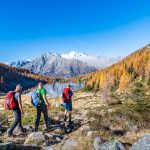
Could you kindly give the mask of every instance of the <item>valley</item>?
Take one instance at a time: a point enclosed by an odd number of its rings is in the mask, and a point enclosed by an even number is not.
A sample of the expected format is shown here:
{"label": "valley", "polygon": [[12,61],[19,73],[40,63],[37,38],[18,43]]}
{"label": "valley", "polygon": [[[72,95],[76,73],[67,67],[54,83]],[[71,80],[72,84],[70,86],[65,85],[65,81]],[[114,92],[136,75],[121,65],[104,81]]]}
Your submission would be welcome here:
{"label": "valley", "polygon": [[[30,94],[23,94],[22,99],[25,112],[22,121],[27,130],[27,134],[23,136],[18,134],[17,129],[15,131],[17,138],[8,138],[6,135],[6,130],[13,118],[11,111],[7,111],[3,109],[4,95],[6,94],[0,96],[0,111],[2,124],[1,127],[1,133],[0,140],[4,145],[9,142],[11,147],[13,142],[17,146],[23,146],[27,148],[26,146],[47,150],[89,150],[114,150],[118,149],[123,150],[138,150],[145,149],[147,144],[149,146],[150,132],[150,119],[149,115],[150,111],[150,72],[149,68],[150,60],[150,49],[148,45],[131,54],[119,62],[111,66],[95,72],[80,75],[76,77],[59,79],[40,75],[32,73],[29,70],[10,67],[3,65],[5,72],[9,71],[13,71],[13,75],[18,75],[19,71],[18,83],[23,82],[24,76],[26,79],[26,83],[32,83],[28,80],[35,80],[37,84],[40,80],[47,84],[45,86],[48,92],[49,100],[51,106],[49,109],[49,116],[51,120],[51,130],[47,131],[44,124],[44,118],[42,117],[40,128],[39,132],[33,132],[33,126],[36,115],[35,108],[31,105]],[[63,89],[70,81],[76,88],[74,89],[73,106],[73,117],[72,124],[63,121],[63,113],[64,109],[61,105],[59,95]],[[13,85],[12,81],[16,79],[16,76],[13,76],[10,80],[9,77],[2,74],[5,78],[4,83],[8,83]],[[33,91],[35,89],[30,89],[29,92]],[[54,82],[58,79],[58,82]]]}

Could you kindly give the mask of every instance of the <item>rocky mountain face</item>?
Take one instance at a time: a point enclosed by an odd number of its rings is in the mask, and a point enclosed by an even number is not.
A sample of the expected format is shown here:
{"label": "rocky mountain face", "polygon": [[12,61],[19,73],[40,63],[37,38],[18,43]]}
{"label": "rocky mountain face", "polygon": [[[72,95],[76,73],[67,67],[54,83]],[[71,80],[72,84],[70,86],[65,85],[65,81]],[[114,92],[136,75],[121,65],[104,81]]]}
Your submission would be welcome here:
{"label": "rocky mountain face", "polygon": [[61,57],[62,56],[56,53],[47,53],[43,55],[42,56],[37,58],[30,62],[18,63],[16,63],[17,68],[18,67],[21,67],[29,70],[35,73],[44,75],[48,76],[57,77],[71,77],[76,76],[82,74],[84,74],[96,71],[97,69],[94,67],[90,66],[83,62],[79,60],[75,59],[68,59]]}
{"label": "rocky mountain face", "polygon": [[30,62],[30,60],[20,60],[16,62],[11,62],[10,65],[10,67],[23,67],[24,66]]}
{"label": "rocky mountain face", "polygon": [[60,55],[64,58],[69,59],[75,59],[85,62],[83,63],[87,63],[88,65],[96,67],[98,70],[101,69],[105,68],[106,67],[111,66],[111,65],[116,63],[122,59],[122,57],[114,57],[110,58],[102,56],[91,55],[80,53],[74,52],[76,51],[71,51],[71,52],[67,54],[64,54]]}

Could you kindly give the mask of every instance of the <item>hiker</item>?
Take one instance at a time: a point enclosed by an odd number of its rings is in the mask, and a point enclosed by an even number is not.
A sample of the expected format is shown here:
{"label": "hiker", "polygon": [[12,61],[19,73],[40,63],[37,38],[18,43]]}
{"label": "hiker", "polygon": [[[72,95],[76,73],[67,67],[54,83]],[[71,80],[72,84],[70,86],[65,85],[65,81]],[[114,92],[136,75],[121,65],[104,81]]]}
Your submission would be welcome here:
{"label": "hiker", "polygon": [[22,116],[24,112],[23,111],[22,102],[21,97],[22,87],[19,83],[19,85],[17,85],[15,91],[12,93],[14,93],[14,97],[15,107],[13,108],[14,118],[14,122],[12,126],[8,129],[7,134],[8,132],[8,137],[15,136],[13,133],[13,132],[17,125],[18,125],[18,127],[20,131],[21,134],[24,134],[25,132],[25,130],[22,126],[22,121],[21,123]]}
{"label": "hiker", "polygon": [[69,125],[71,123],[72,113],[72,101],[73,91],[71,89],[71,85],[68,85],[63,91],[62,96],[61,94],[61,99],[62,99],[65,110],[64,119],[65,122],[67,119],[67,113],[69,113]]}
{"label": "hiker", "polygon": [[[43,113],[46,126],[49,131],[50,126],[49,125],[48,110],[47,106],[48,107],[50,107],[50,103],[48,101],[46,94],[46,89],[42,86],[44,86],[42,82],[41,81],[38,85],[38,87],[37,91],[39,92],[39,96],[40,102],[41,102],[39,106],[36,107],[37,114],[35,122],[35,132],[39,131],[38,130],[39,124],[40,122],[41,112]],[[45,103],[46,101],[47,105]]]}

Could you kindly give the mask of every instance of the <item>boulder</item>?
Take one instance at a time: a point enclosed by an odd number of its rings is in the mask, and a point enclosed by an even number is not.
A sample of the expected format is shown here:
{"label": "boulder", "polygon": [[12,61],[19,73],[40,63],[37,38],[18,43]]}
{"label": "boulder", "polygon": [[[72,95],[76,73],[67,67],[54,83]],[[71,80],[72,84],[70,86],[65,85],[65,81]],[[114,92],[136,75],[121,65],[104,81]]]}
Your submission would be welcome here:
{"label": "boulder", "polygon": [[11,143],[0,143],[0,150],[13,150],[17,147],[13,144]]}
{"label": "boulder", "polygon": [[125,150],[124,146],[119,142],[117,141],[109,141],[104,143],[100,145],[99,144],[99,149],[98,146],[96,150]]}
{"label": "boulder", "polygon": [[3,134],[1,130],[0,132],[0,136],[4,135]]}
{"label": "boulder", "polygon": [[44,149],[46,150],[55,150],[54,147],[55,146],[49,146]]}
{"label": "boulder", "polygon": [[78,145],[76,141],[72,139],[67,139],[69,140],[66,140],[62,148],[62,150],[71,149],[77,147]]}
{"label": "boulder", "polygon": [[33,147],[29,146],[17,145],[10,143],[0,143],[0,150],[39,150],[42,148],[38,147]]}
{"label": "boulder", "polygon": [[45,141],[46,140],[44,135],[43,132],[35,132],[30,134],[29,134],[24,143],[26,145],[42,145]]}
{"label": "boulder", "polygon": [[138,140],[130,149],[131,150],[150,150],[150,134],[148,134]]}
{"label": "boulder", "polygon": [[94,138],[93,143],[94,150],[99,150],[100,145],[103,143],[103,139],[100,137],[98,136]]}

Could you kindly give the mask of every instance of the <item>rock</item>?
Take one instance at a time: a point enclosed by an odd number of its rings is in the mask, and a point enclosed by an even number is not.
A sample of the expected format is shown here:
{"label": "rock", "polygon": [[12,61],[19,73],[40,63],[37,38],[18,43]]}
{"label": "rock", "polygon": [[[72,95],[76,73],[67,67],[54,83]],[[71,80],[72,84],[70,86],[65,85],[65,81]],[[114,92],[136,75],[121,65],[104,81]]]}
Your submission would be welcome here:
{"label": "rock", "polygon": [[42,145],[45,141],[46,140],[44,135],[43,132],[37,132],[29,134],[24,143],[26,145]]}
{"label": "rock", "polygon": [[55,150],[54,147],[55,146],[48,146],[48,148],[47,146],[45,150]]}
{"label": "rock", "polygon": [[1,132],[3,131],[0,131],[0,135],[1,137],[3,133]]}
{"label": "rock", "polygon": [[91,130],[89,125],[87,124],[88,125],[84,125],[79,129],[80,131],[82,136],[86,136],[89,131]]}
{"label": "rock", "polygon": [[38,147],[25,146],[21,145],[23,146],[20,145],[17,145],[10,143],[0,143],[0,150],[39,150],[42,148]]}
{"label": "rock", "polygon": [[46,138],[49,139],[53,139],[54,138],[52,134],[46,133],[45,134]]}
{"label": "rock", "polygon": [[16,148],[14,144],[10,143],[0,143],[0,150],[12,150]]}
{"label": "rock", "polygon": [[100,147],[96,150],[125,150],[124,146],[119,142],[117,141],[109,141],[104,143],[98,146]]}
{"label": "rock", "polygon": [[61,122],[60,124],[51,125],[50,128],[51,131],[55,130],[54,131],[56,132],[61,130],[62,133],[62,131],[65,127],[65,123]]}
{"label": "rock", "polygon": [[25,127],[24,125],[24,130],[25,128],[26,132],[31,133],[35,130],[34,129],[32,126],[26,125]]}
{"label": "rock", "polygon": [[95,136],[97,132],[95,131],[89,131],[88,133],[87,131],[87,136],[92,138],[93,137]]}
{"label": "rock", "polygon": [[9,143],[18,144],[19,145],[24,144],[25,140],[25,139],[24,135],[23,137],[19,137],[13,138],[10,137],[4,140],[3,142],[5,143]]}
{"label": "rock", "polygon": [[59,128],[60,129],[56,129],[55,128],[54,133],[59,134],[61,134],[65,131],[63,130]]}
{"label": "rock", "polygon": [[142,138],[137,141],[130,149],[131,150],[150,150],[150,134],[145,135],[143,138]]}
{"label": "rock", "polygon": [[72,139],[68,139],[65,143],[62,148],[62,150],[71,149],[78,146],[77,142],[76,141]]}
{"label": "rock", "polygon": [[74,128],[74,130],[79,129],[77,128],[81,127],[81,121],[77,119],[76,118],[73,122]]}
{"label": "rock", "polygon": [[94,138],[93,144],[94,150],[99,150],[100,145],[103,143],[103,139],[100,137],[98,136]]}

